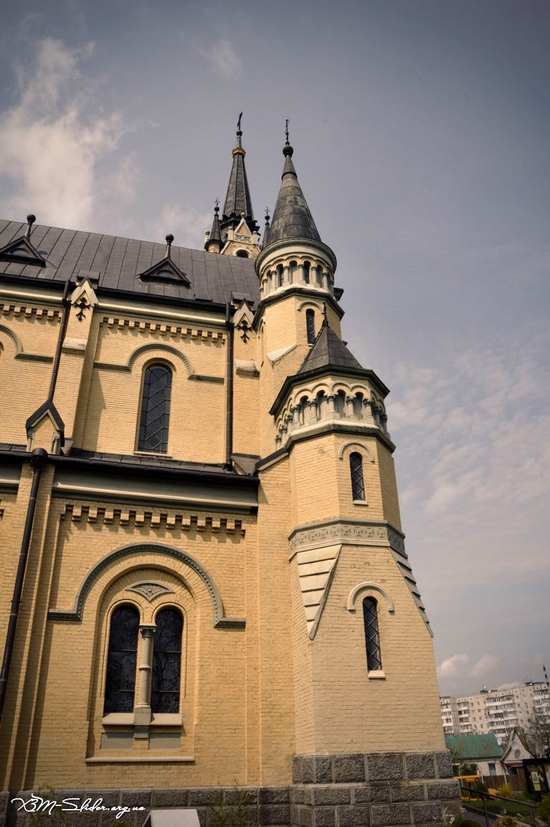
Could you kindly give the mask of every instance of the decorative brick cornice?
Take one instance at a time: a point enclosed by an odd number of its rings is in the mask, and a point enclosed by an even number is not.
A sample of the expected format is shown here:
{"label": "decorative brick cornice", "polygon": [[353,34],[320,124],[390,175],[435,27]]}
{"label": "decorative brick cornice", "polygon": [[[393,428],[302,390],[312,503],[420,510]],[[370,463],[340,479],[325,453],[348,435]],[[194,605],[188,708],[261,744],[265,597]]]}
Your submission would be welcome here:
{"label": "decorative brick cornice", "polygon": [[158,336],[159,334],[168,340],[172,338],[210,339],[214,341],[218,341],[223,344],[226,338],[225,332],[221,330],[204,329],[197,327],[188,327],[184,325],[177,325],[118,317],[112,317],[104,316],[99,326],[105,326],[109,328],[129,329],[138,331],[145,334],[154,333]]}
{"label": "decorative brick cornice", "polygon": [[188,531],[195,530],[200,533],[236,535],[244,537],[246,530],[239,519],[202,515],[191,515],[166,511],[124,508],[118,508],[107,505],[89,505],[78,503],[67,503],[64,510],[60,516],[60,520],[119,526],[130,526],[138,528],[149,527],[155,529],[179,530]]}
{"label": "decorative brick cornice", "polygon": [[45,307],[39,307],[16,303],[0,303],[0,314],[7,316],[19,316],[43,318],[49,321],[59,322],[61,315],[61,311],[57,309]]}

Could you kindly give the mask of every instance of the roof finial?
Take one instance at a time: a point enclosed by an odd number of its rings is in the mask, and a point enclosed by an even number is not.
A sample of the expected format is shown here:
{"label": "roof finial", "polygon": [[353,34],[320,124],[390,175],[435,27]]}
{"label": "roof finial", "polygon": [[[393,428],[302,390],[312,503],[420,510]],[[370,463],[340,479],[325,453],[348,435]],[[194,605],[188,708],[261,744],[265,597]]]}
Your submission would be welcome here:
{"label": "roof finial", "polygon": [[166,235],[165,239],[167,243],[166,252],[166,257],[167,259],[171,259],[171,246],[174,240],[174,236],[171,234],[167,234],[169,235]]}
{"label": "roof finial", "polygon": [[241,122],[243,112],[241,112],[238,119],[237,126],[237,145],[240,149],[242,147],[242,143],[241,139],[242,135]]}
{"label": "roof finial", "polygon": [[219,203],[220,203],[218,198],[216,198],[215,201],[215,211],[214,209],[216,216],[219,212]]}
{"label": "roof finial", "polygon": [[286,119],[285,124],[285,145],[283,149],[283,155],[292,157],[293,153],[293,149],[289,142],[289,120],[291,119]]}
{"label": "roof finial", "polygon": [[270,218],[269,211],[270,213],[269,207],[266,207],[265,210],[265,223],[268,227],[270,222]]}
{"label": "roof finial", "polygon": [[27,217],[27,227],[25,231],[25,236],[26,238],[30,238],[33,223],[36,221],[36,216],[33,214],[29,214]]}

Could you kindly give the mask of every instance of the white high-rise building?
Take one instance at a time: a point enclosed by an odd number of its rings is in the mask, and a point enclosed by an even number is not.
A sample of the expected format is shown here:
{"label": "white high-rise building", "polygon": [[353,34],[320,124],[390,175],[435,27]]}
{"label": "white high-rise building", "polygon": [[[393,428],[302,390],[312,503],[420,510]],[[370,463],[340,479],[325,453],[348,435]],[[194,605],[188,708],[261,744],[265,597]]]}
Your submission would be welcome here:
{"label": "white high-rise building", "polygon": [[510,730],[517,726],[526,726],[530,717],[536,712],[541,712],[550,722],[550,687],[548,681],[526,681],[524,685],[503,689],[482,689],[478,694],[456,697],[444,696],[440,697],[442,719],[445,736],[458,735],[473,733],[494,733],[501,745]]}

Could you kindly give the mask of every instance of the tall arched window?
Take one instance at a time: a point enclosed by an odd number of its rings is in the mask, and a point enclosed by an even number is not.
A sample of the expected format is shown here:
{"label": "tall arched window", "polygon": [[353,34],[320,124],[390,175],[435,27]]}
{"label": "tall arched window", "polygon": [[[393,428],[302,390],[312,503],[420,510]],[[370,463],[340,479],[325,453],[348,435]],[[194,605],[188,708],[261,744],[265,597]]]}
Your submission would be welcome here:
{"label": "tall arched window", "polygon": [[278,286],[280,287],[284,286],[284,270],[282,265],[278,265],[277,269],[278,279]]}
{"label": "tall arched window", "polygon": [[350,468],[352,492],[352,499],[365,501],[365,492],[362,462],[362,455],[356,452],[350,453]]}
{"label": "tall arched window", "polygon": [[381,670],[382,666],[377,611],[377,601],[371,597],[365,597],[363,601],[363,612],[365,635],[367,663],[368,672]]}
{"label": "tall arched window", "polygon": [[310,283],[310,263],[306,261],[303,265],[303,275],[305,285]]}
{"label": "tall arched window", "polygon": [[154,364],[147,367],[145,372],[142,396],[140,424],[139,429],[138,450],[162,453],[166,453],[168,446],[168,436],[172,379],[172,371],[163,364]]}
{"label": "tall arched window", "polygon": [[308,344],[313,344],[315,341],[315,315],[314,310],[310,309],[306,309],[306,320],[307,340]]}
{"label": "tall arched window", "polygon": [[114,610],[111,617],[105,695],[104,714],[120,712],[132,712],[134,708],[139,618],[138,612],[133,606],[123,605]]}
{"label": "tall arched window", "polygon": [[181,659],[183,617],[176,609],[167,608],[160,611],[156,618],[156,631],[154,641],[152,672],[151,712],[156,713],[178,713],[180,706]]}

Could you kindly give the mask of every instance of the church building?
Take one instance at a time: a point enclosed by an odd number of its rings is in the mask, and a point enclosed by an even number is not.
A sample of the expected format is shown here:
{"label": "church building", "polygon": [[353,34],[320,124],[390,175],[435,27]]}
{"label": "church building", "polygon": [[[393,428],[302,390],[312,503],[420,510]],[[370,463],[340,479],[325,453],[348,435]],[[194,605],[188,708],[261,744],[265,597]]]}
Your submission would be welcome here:
{"label": "church building", "polygon": [[389,389],[371,368],[361,366],[342,340],[342,288],[337,284],[335,252],[321,238],[298,180],[288,134],[277,204],[262,233],[254,217],[239,123],[224,208],[217,207],[202,251],[177,247],[171,234],[163,244],[46,226],[36,222],[0,221],[0,652],[3,656],[0,691],[0,823],[28,825],[22,802],[41,789],[48,799],[101,802],[94,810],[65,812],[65,825],[112,827],[119,808],[125,822],[141,827],[149,809],[196,807],[203,827],[223,808],[230,816],[244,806],[246,824],[321,827],[435,824],[459,804],[444,741],[430,627],[405,548],[385,401]]}

